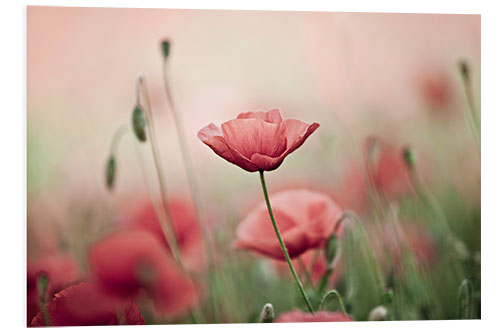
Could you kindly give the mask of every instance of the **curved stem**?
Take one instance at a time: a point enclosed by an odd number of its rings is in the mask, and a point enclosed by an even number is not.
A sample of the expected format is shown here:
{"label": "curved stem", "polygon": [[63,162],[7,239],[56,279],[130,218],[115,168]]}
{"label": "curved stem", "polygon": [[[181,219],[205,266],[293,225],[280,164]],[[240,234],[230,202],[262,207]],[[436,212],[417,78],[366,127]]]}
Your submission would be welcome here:
{"label": "curved stem", "polygon": [[330,291],[326,293],[323,297],[319,306],[319,311],[324,310],[326,303],[330,297],[334,295],[336,296],[340,307],[342,312],[344,313],[344,315],[348,316],[347,312],[346,312],[344,304],[340,295],[337,290],[330,290]]}
{"label": "curved stem", "polygon": [[115,154],[122,137],[126,134],[127,134],[128,129],[129,129],[127,125],[123,124],[115,131],[115,132],[112,138],[112,140],[110,146],[110,153],[111,155]]}
{"label": "curved stem", "polygon": [[273,214],[269,198],[265,181],[264,176],[264,170],[259,170],[260,179],[265,199],[270,218],[277,237],[291,272],[295,280],[299,290],[310,312],[315,313],[309,299],[299,278],[293,266],[292,262],[285,245],[282,239],[276,222]]}

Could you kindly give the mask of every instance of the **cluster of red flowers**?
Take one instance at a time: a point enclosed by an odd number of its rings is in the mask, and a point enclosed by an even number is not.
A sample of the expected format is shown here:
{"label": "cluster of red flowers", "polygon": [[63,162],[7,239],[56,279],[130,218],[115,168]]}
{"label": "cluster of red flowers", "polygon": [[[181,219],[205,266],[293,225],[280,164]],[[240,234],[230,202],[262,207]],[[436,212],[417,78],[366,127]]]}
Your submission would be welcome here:
{"label": "cluster of red flowers", "polygon": [[[34,326],[52,325],[56,326],[87,325],[145,324],[137,304],[146,299],[152,301],[155,310],[164,316],[173,317],[185,314],[199,301],[202,294],[199,286],[175,262],[152,204],[146,201],[130,212],[117,229],[90,245],[87,258],[88,274],[80,275],[78,266],[72,257],[61,253],[51,254],[36,262],[30,262],[28,266],[28,323]],[[270,208],[263,202],[255,207],[240,223],[236,231],[235,248],[251,251],[255,254],[280,261],[286,260],[283,249],[276,236],[277,230],[272,228],[275,221],[291,260],[301,258],[308,263],[312,262],[311,250],[323,248],[331,236],[342,237],[343,227],[340,223],[345,209],[360,204],[354,201],[366,196],[367,184],[360,169],[353,167],[344,187],[336,200],[326,194],[310,189],[295,189],[273,193],[270,197]],[[318,127],[317,123],[309,124],[293,119],[283,119],[278,109],[243,113],[218,127],[212,123],[199,131],[198,137],[221,157],[249,172],[275,170],[282,164],[287,155],[299,148]],[[191,204],[179,199],[173,199],[168,202],[174,230],[187,271],[199,271],[205,269],[205,258],[195,210]],[[389,197],[401,195],[410,188],[407,171],[399,151],[378,139],[377,153],[368,170],[369,184]],[[351,317],[339,312],[320,311],[313,314],[296,309],[278,316],[276,322],[315,321],[352,321]],[[317,260],[312,278],[317,281],[326,271],[325,260]],[[45,295],[39,288],[37,281],[42,275],[48,279]],[[422,256],[427,258],[427,252],[423,249]],[[371,147],[373,139],[366,143]],[[270,209],[275,217],[270,217]]]}
{"label": "cluster of red flowers", "polygon": [[[200,298],[200,290],[175,263],[170,254],[170,250],[165,242],[152,204],[145,202],[138,210],[133,212],[116,230],[100,239],[89,247],[87,260],[89,273],[85,275],[78,274],[79,270],[78,265],[73,257],[67,254],[49,253],[40,260],[28,263],[28,326],[75,326],[90,325],[145,324],[136,302],[146,299],[151,299],[158,314],[169,317],[184,315]],[[193,207],[188,203],[180,199],[173,199],[170,203],[170,208],[181,250],[190,264],[189,268],[196,269],[203,265],[203,259],[200,242],[200,236]],[[45,295],[41,295],[37,281],[43,275],[48,280]],[[42,296],[47,304],[43,307]]]}

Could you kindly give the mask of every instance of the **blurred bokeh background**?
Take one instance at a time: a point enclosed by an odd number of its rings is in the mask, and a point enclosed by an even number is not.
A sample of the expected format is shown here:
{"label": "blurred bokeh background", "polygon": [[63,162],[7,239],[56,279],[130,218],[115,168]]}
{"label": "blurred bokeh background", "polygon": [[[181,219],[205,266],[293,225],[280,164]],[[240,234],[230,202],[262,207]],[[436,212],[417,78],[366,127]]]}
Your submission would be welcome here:
{"label": "blurred bokeh background", "polygon": [[[132,139],[125,138],[118,149],[116,186],[112,194],[106,189],[104,172],[113,134],[120,125],[129,124],[135,101],[135,80],[139,72],[144,74],[148,84],[162,158],[170,195],[189,197],[189,192],[176,132],[163,87],[160,42],[166,37],[171,41],[171,49],[168,66],[173,97],[184,124],[190,151],[205,205],[228,248],[236,225],[254,204],[262,199],[257,174],[250,174],[218,158],[196,137],[197,131],[210,122],[220,124],[240,112],[279,107],[286,118],[298,118],[306,122],[318,122],[321,126],[296,153],[289,156],[278,170],[268,174],[267,181],[271,192],[281,188],[305,186],[328,193],[340,200],[350,187],[344,183],[351,169],[362,166],[362,145],[367,136],[376,135],[397,147],[411,145],[417,153],[421,173],[443,205],[449,205],[454,217],[468,219],[480,210],[480,159],[468,126],[457,61],[465,58],[470,66],[472,86],[476,104],[480,108],[480,61],[481,23],[479,15],[399,14],[142,9],[76,8],[29,6],[27,12],[27,87],[28,257],[33,258],[55,244],[71,248],[84,266],[86,245],[118,218],[123,207],[148,195]],[[469,248],[480,250],[480,225],[461,221],[456,228]],[[142,154],[150,179],[154,183],[154,169],[148,148]]]}

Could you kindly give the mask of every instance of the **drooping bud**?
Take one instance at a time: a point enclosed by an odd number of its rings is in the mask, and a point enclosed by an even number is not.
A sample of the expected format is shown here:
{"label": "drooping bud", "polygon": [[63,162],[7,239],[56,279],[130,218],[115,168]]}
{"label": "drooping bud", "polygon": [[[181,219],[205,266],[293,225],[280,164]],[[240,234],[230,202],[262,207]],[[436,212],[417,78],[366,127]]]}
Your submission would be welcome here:
{"label": "drooping bud", "polygon": [[368,317],[368,320],[371,321],[383,321],[387,320],[388,315],[388,311],[386,307],[382,305],[380,305],[371,310],[371,311]]}
{"label": "drooping bud", "polygon": [[460,73],[464,81],[464,82],[469,83],[470,81],[470,72],[469,67],[466,61],[464,60],[460,60],[458,64],[459,65]]}
{"label": "drooping bud", "polygon": [[108,190],[112,190],[114,183],[116,171],[116,163],[115,158],[113,154],[111,154],[107,162],[106,169],[106,183]]}
{"label": "drooping bud", "polygon": [[274,320],[274,309],[272,304],[270,303],[266,303],[268,304],[265,304],[261,312],[260,317],[260,323],[272,323]]}
{"label": "drooping bud", "polygon": [[332,264],[336,256],[339,243],[338,239],[335,233],[332,233],[325,244],[324,250],[326,263],[328,268]]}
{"label": "drooping bud", "polygon": [[163,56],[166,60],[168,58],[170,49],[170,44],[169,40],[166,39],[161,42],[161,47]]}
{"label": "drooping bud", "polygon": [[134,133],[139,141],[141,142],[145,142],[146,140],[146,122],[144,116],[144,112],[141,106],[140,105],[136,105],[133,111],[132,118],[132,125]]}
{"label": "drooping bud", "polygon": [[404,161],[407,167],[410,169],[414,168],[416,161],[416,155],[414,151],[408,146],[407,146],[403,148],[402,152]]}
{"label": "drooping bud", "polygon": [[390,288],[386,290],[385,291],[382,296],[383,300],[383,303],[387,305],[388,304],[392,304],[394,297],[394,293],[392,289]]}

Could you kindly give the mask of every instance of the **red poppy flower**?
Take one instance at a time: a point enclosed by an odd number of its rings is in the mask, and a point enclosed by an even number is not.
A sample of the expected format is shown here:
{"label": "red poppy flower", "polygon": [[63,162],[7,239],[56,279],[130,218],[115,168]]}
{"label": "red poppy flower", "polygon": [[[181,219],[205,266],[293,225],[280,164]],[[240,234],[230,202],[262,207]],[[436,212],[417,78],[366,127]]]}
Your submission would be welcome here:
{"label": "red poppy flower", "polygon": [[237,165],[247,171],[254,172],[259,170],[272,171],[279,167],[287,155],[299,148],[312,133],[319,127],[319,123],[307,124],[297,119],[283,119],[279,109],[270,109],[272,110],[241,113],[235,119],[227,121],[219,127],[212,123],[198,131],[198,138],[209,146],[214,152],[229,162]]}
{"label": "red poppy flower", "polygon": [[[291,258],[297,257],[309,249],[321,247],[333,231],[337,222],[343,213],[335,202],[325,194],[305,189],[298,190],[288,190],[272,195],[270,199],[275,219]],[[236,248],[248,249],[262,255],[276,259],[285,260],[284,256],[271,222],[267,208],[264,202],[256,207],[239,225],[236,231],[237,239],[235,243]]]}
{"label": "red poppy flower", "polygon": [[[169,199],[168,204],[176,236],[185,266],[190,270],[199,271],[203,269],[205,261],[205,254],[203,244],[203,239],[199,228],[195,206],[191,202],[181,199]],[[138,206],[134,207],[124,220],[126,224],[151,232],[161,242],[168,248],[168,244],[166,240],[152,203],[150,200],[144,200]]]}
{"label": "red poppy flower", "polygon": [[[120,324],[135,325],[143,325],[145,322],[136,303],[130,300],[123,302],[119,302],[101,293],[95,285],[84,282],[67,288],[56,294],[51,302],[47,304],[47,314],[50,321],[50,326],[79,326],[102,325],[116,325]],[[32,321],[32,326],[47,326],[42,312],[39,312]]]}
{"label": "red poppy flower", "polygon": [[293,310],[280,314],[277,318],[275,322],[279,323],[294,322],[343,322],[354,321],[354,319],[350,317],[339,311],[335,312],[321,311],[315,312],[317,313],[304,312],[298,309],[293,309]]}
{"label": "red poppy flower", "polygon": [[74,258],[70,255],[59,252],[51,252],[44,255],[40,258],[33,261],[28,261],[27,272],[27,323],[30,324],[34,316],[39,310],[39,292],[37,284],[37,280],[41,273],[47,275],[47,290],[46,297],[47,301],[51,300],[53,295],[72,283],[76,281],[79,275],[79,268]]}
{"label": "red poppy flower", "polygon": [[198,297],[198,290],[189,279],[176,265],[170,258],[165,248],[155,236],[146,230],[134,228],[116,232],[97,242],[91,249],[89,253],[89,264],[91,272],[101,288],[111,295],[115,295],[123,299],[138,297],[143,291],[154,300],[156,311],[172,316],[181,314],[192,306]]}

